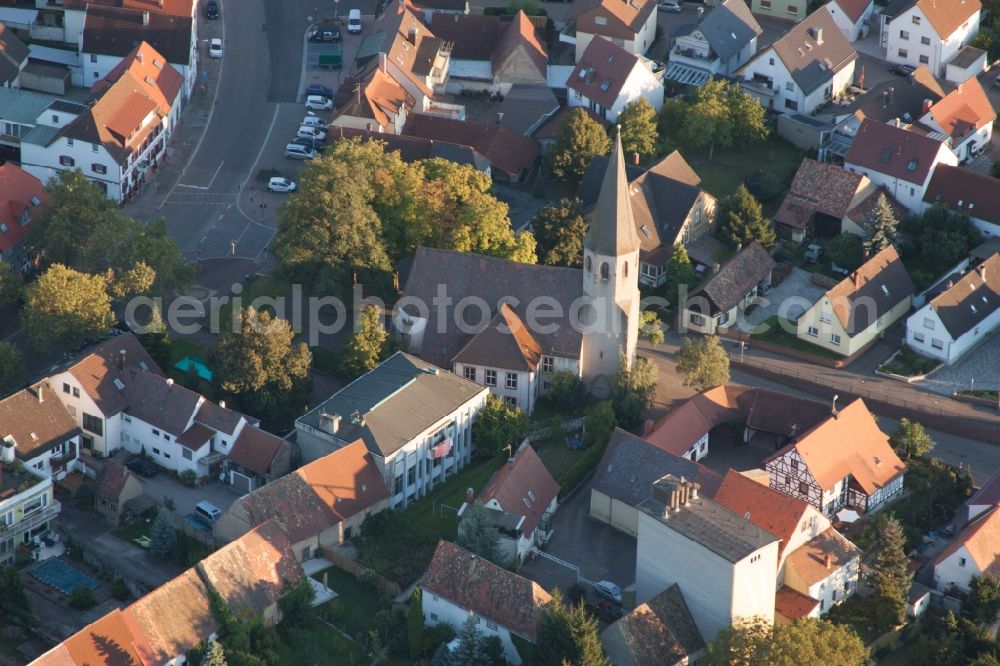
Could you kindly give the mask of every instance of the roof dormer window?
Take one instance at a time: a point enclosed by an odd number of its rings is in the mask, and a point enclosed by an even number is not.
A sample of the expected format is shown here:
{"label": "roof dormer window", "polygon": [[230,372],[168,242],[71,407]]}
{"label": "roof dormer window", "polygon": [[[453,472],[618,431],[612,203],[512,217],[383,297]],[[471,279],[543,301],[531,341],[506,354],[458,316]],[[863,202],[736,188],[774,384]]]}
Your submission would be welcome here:
{"label": "roof dormer window", "polygon": [[606,26],[607,24],[607,18],[604,16],[599,15],[594,17],[594,23],[597,25]]}

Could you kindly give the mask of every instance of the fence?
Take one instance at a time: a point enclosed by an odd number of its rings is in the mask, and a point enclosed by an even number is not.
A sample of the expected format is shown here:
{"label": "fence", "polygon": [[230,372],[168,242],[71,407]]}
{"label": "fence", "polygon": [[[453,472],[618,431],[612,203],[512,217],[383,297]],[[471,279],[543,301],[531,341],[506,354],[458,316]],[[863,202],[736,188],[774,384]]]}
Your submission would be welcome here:
{"label": "fence", "polygon": [[864,385],[860,381],[849,381],[807,370],[791,370],[771,361],[757,357],[746,356],[742,359],[737,351],[730,355],[733,367],[791,386],[827,397],[839,395],[841,402],[858,397],[863,398],[869,407],[892,418],[905,417],[920,421],[924,426],[960,436],[990,442],[1000,442],[1000,416],[990,416],[987,408],[977,407],[956,401],[946,396],[920,395],[917,399],[900,397],[899,393]]}
{"label": "fence", "polygon": [[398,584],[385,578],[373,570],[363,566],[352,560],[337,553],[331,549],[325,547],[320,549],[324,558],[328,560],[336,567],[360,579],[367,572],[371,572],[372,582],[379,590],[389,595],[395,599],[401,594],[402,590]]}

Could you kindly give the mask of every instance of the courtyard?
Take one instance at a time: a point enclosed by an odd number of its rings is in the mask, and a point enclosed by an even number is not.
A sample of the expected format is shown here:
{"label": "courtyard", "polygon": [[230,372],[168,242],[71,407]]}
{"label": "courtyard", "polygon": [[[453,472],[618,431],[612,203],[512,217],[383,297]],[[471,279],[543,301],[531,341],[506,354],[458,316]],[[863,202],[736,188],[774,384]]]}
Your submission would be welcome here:
{"label": "courtyard", "polygon": [[1000,389],[1000,336],[993,334],[978,346],[950,366],[945,366],[916,385],[931,392],[949,396],[960,390],[979,390],[990,391]]}
{"label": "courtyard", "polygon": [[811,273],[794,266],[782,282],[773,287],[763,296],[758,299],[758,303],[744,315],[738,327],[742,332],[751,332],[753,328],[761,324],[771,317],[778,315],[793,322],[822,296],[825,289],[811,282]]}

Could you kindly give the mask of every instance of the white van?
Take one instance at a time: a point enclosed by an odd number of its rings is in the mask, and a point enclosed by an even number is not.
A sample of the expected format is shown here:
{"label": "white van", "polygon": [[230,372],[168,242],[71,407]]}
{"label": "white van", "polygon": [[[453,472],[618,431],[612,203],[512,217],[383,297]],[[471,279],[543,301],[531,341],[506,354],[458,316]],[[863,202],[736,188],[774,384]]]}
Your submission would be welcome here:
{"label": "white van", "polygon": [[361,13],[359,9],[352,9],[349,11],[348,18],[347,29],[349,33],[355,34],[362,32],[362,26]]}
{"label": "white van", "polygon": [[222,516],[222,511],[207,501],[201,501],[196,504],[194,513],[199,517],[212,524],[218,520]]}

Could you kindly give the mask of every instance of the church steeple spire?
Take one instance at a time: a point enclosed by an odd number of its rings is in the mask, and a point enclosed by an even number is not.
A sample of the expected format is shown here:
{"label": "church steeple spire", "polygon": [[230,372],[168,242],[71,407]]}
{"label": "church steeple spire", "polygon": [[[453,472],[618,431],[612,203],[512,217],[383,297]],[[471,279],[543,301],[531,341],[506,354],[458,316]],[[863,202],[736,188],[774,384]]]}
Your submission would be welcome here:
{"label": "church steeple spire", "polygon": [[608,159],[600,191],[584,245],[595,254],[607,256],[620,256],[637,251],[640,246],[640,241],[636,232],[629,194],[629,187],[626,175],[620,135],[620,126],[617,126],[613,147]]}

